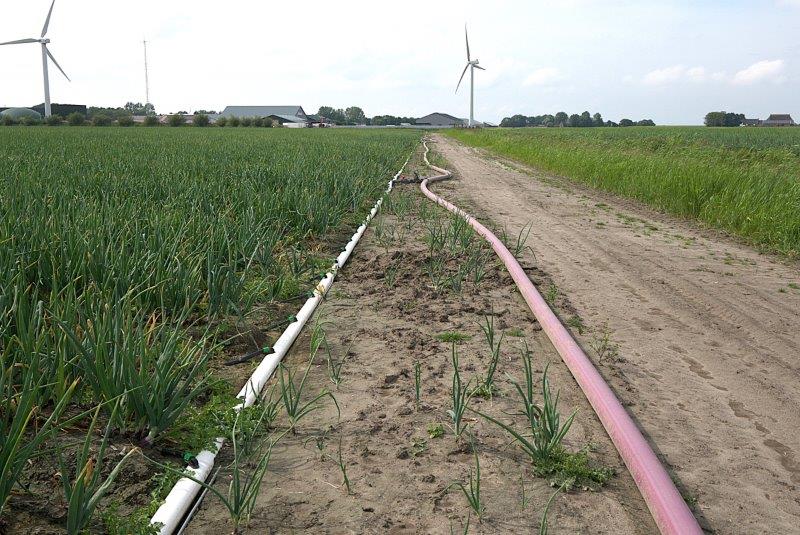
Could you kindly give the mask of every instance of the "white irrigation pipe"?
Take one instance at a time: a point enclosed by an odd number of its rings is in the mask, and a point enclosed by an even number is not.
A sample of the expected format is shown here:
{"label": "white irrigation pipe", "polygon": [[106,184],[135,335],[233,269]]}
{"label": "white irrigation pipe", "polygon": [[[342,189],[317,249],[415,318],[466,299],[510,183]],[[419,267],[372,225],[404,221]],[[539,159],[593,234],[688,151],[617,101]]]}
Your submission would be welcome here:
{"label": "white irrigation pipe", "polygon": [[427,197],[441,206],[462,217],[484,238],[490,243],[498,256],[504,263],[526,302],[587,398],[629,470],[649,509],[661,533],[665,535],[702,535],[701,528],[664,467],[628,413],[582,349],[575,341],[539,293],[515,257],[495,235],[470,215],[429,190],[428,183],[452,177],[451,171],[431,165],[427,158],[428,148],[426,142],[424,160],[427,166],[442,174],[423,180],[419,187]]}
{"label": "white irrigation pipe", "polygon": [[[331,268],[315,287],[313,294],[305,303],[296,315],[296,320],[289,325],[274,344],[272,353],[266,355],[237,396],[242,402],[233,409],[237,411],[253,405],[267,382],[298,336],[304,326],[331,287],[337,273],[346,263],[370,222],[376,215],[386,194],[390,193],[396,180],[409,161],[410,155],[401,168],[389,182],[384,194],[377,201],[369,213],[335,261]],[[202,486],[192,479],[185,477],[177,481],[163,503],[150,520],[151,525],[161,525],[159,535],[170,535],[177,529],[181,521],[190,509]],[[214,465],[216,455],[224,444],[226,438],[220,437],[215,440],[214,451],[204,450],[196,455],[198,468],[187,467],[186,472],[193,478],[200,481],[206,481]]]}

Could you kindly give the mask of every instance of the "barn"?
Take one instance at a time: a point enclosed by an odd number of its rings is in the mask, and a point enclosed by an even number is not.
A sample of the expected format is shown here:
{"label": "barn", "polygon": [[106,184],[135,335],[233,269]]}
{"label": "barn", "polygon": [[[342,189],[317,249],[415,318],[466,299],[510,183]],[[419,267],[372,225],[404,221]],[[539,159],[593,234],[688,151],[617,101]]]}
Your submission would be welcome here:
{"label": "barn", "polygon": [[286,127],[306,127],[310,123],[310,119],[301,106],[227,106],[219,115],[219,117],[260,118],[269,117]]}
{"label": "barn", "polygon": [[419,125],[445,127],[465,126],[467,122],[465,119],[461,119],[445,113],[435,112],[415,120],[415,124]]}
{"label": "barn", "polygon": [[771,114],[767,119],[762,122],[762,126],[794,126],[795,123],[790,114]]}

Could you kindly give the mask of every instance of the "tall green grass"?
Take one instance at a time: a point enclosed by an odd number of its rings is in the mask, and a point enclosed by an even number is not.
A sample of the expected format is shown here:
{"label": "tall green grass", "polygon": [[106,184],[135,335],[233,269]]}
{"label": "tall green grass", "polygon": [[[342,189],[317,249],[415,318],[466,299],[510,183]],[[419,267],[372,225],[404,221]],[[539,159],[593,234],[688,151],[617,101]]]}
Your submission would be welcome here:
{"label": "tall green grass", "polygon": [[800,129],[673,127],[652,128],[532,129],[453,130],[446,133],[462,141],[605,190],[637,199],[667,212],[700,220],[711,226],[727,230],[757,245],[795,257],[800,253]]}
{"label": "tall green grass", "polygon": [[59,416],[70,399],[93,405],[119,400],[116,412],[105,411],[114,425],[151,443],[170,427],[204,386],[211,343],[207,321],[230,314],[243,315],[247,307],[275,296],[268,293],[249,295],[265,280],[280,288],[282,280],[296,277],[284,255],[302,253],[311,240],[323,238],[334,229],[361,219],[419,139],[415,132],[387,131],[146,129],[106,128],[100,130],[64,127],[57,129],[0,129],[0,311],[0,429],[6,430],[0,443],[4,469],[0,511],[26,460],[54,426],[46,418]]}

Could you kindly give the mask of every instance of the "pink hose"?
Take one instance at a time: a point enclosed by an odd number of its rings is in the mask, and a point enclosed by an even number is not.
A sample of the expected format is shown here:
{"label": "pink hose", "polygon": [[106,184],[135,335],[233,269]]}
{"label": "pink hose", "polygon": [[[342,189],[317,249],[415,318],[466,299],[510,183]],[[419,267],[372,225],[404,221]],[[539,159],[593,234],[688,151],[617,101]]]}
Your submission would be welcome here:
{"label": "pink hose", "polygon": [[529,307],[585,394],[629,470],[647,505],[661,533],[667,535],[702,534],[702,530],[666,471],[636,425],[592,363],[549,307],[532,283],[517,260],[499,239],[489,230],[467,213],[433,193],[427,187],[428,182],[441,180],[451,177],[451,172],[429,164],[426,156],[425,161],[433,169],[442,174],[425,180],[421,183],[421,190],[427,197],[448,210],[463,217],[473,228],[491,244],[497,255],[501,258]]}

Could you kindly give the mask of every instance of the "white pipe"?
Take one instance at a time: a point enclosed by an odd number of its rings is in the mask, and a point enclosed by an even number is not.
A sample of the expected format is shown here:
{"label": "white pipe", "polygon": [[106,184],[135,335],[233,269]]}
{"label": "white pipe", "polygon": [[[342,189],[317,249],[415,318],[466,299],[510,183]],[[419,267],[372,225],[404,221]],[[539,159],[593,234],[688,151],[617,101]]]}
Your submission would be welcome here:
{"label": "white pipe", "polygon": [[[233,409],[237,411],[253,405],[267,382],[300,333],[302,329],[332,285],[337,272],[346,262],[367,228],[367,224],[373,219],[382,203],[383,197],[392,190],[394,182],[410,160],[410,155],[389,183],[388,187],[340,254],[331,268],[315,287],[313,296],[308,299],[296,315],[296,320],[289,325],[274,344],[272,353],[265,356],[237,396],[242,402]],[[160,535],[169,535],[173,533],[189,509],[201,489],[201,485],[189,478],[181,478],[173,487],[163,503],[150,520],[150,525],[161,524]],[[206,481],[214,465],[216,455],[224,444],[226,438],[220,437],[215,440],[215,452],[205,450],[196,455],[199,468],[186,467],[188,474],[199,481]]]}

